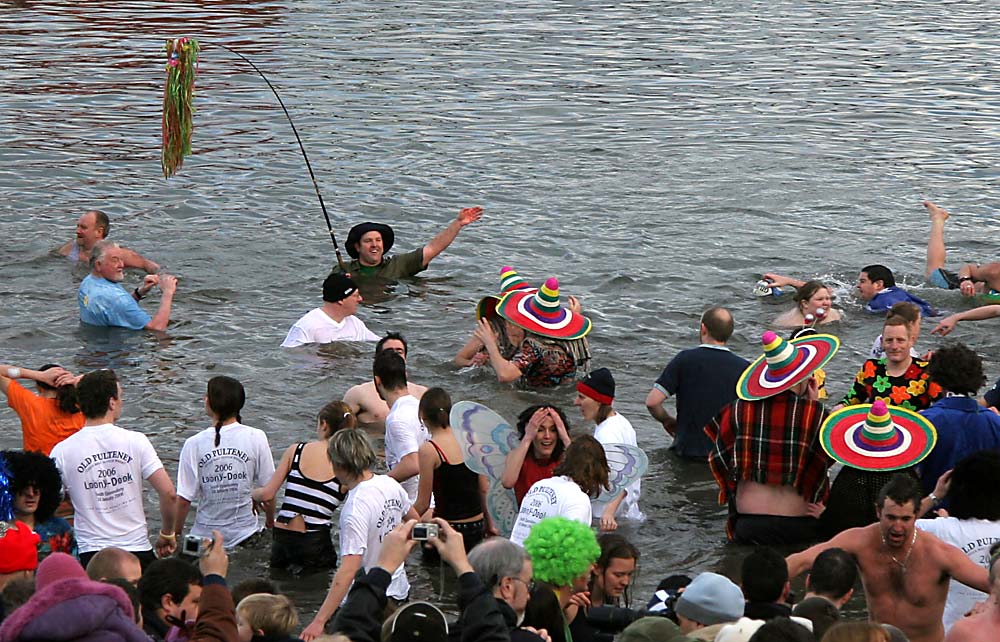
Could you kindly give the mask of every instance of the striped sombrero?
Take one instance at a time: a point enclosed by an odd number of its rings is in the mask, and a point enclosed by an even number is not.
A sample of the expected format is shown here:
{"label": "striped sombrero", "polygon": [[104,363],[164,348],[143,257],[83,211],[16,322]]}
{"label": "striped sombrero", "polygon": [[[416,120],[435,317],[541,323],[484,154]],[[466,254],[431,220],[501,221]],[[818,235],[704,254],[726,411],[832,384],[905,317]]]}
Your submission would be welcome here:
{"label": "striped sombrero", "polygon": [[536,288],[531,288],[529,284],[521,277],[513,267],[505,266],[501,268],[500,277],[501,277],[500,290],[499,296],[487,296],[482,298],[478,303],[476,309],[476,317],[477,321],[483,318],[489,318],[495,316],[496,312],[496,306],[502,297],[508,293],[513,291],[520,290],[535,292]]}
{"label": "striped sombrero", "polygon": [[581,338],[591,331],[591,320],[560,305],[558,280],[550,277],[541,288],[533,292],[529,290],[517,290],[507,293],[496,306],[496,310],[499,315],[531,333],[550,338],[569,340]]}
{"label": "striped sombrero", "polygon": [[826,364],[839,348],[839,339],[833,335],[816,334],[786,341],[773,332],[769,331],[763,334],[761,340],[765,352],[744,371],[737,383],[737,393],[740,399],[750,401],[768,398],[791,388],[805,380],[816,370]]}
{"label": "striped sombrero", "polygon": [[936,429],[930,421],[922,415],[907,409],[895,406],[887,406],[884,401],[879,400],[872,404],[848,406],[833,413],[824,421],[819,434],[822,446],[831,458],[853,468],[872,471],[890,471],[908,467],[919,463],[930,453],[937,441]]}

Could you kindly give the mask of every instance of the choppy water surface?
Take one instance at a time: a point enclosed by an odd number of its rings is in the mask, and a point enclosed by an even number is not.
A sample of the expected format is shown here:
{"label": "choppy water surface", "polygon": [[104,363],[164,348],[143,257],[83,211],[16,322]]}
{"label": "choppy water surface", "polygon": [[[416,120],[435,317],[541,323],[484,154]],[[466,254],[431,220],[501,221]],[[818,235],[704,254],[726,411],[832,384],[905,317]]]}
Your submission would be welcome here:
{"label": "choppy water surface", "polygon": [[[880,327],[864,315],[849,289],[860,265],[884,261],[931,302],[951,310],[966,306],[956,294],[921,288],[927,220],[919,201],[931,197],[957,214],[948,224],[949,254],[955,261],[995,259],[993,206],[998,196],[998,99],[996,5],[988,2],[626,2],[299,2],[280,4],[212,0],[193,3],[0,2],[0,342],[0,360],[33,366],[53,360],[78,371],[106,365],[117,368],[125,383],[125,426],[148,433],[171,472],[184,437],[208,425],[201,406],[206,380],[217,373],[239,377],[248,389],[247,423],[267,430],[275,453],[310,434],[315,410],[370,375],[370,346],[341,345],[297,353],[277,348],[290,323],[316,304],[333,255],[316,200],[287,123],[261,79],[214,41],[242,50],[277,84],[305,141],[341,241],[354,222],[382,219],[395,225],[399,251],[423,245],[465,205],[482,204],[487,212],[424,275],[373,299],[361,314],[375,331],[401,330],[411,339],[411,378],[490,405],[509,417],[539,398],[570,406],[571,388],[538,394],[495,383],[486,373],[453,370],[449,360],[471,332],[475,299],[496,289],[498,267],[511,263],[533,282],[558,275],[564,290],[581,296],[594,323],[595,364],[611,367],[618,381],[617,408],[633,422],[652,461],[642,500],[650,520],[626,531],[643,550],[638,594],[644,599],[666,569],[738,571],[738,550],[724,545],[723,517],[708,470],[668,457],[667,439],[643,408],[644,395],[671,355],[697,341],[696,320],[706,304],[725,303],[737,315],[736,351],[755,355],[754,340],[782,308],[752,298],[750,288],[765,268],[834,282],[847,320],[836,329],[845,345],[828,370],[833,394],[842,394]],[[82,274],[48,252],[72,237],[76,216],[94,206],[111,214],[113,238],[148,255],[181,278],[169,335],[85,330],[78,325],[75,292]],[[163,39],[184,35],[202,39],[194,154],[175,179],[163,180],[158,166]],[[955,335],[985,353],[992,377],[999,373],[991,323],[961,325]],[[308,618],[321,600],[325,577],[285,585]],[[240,550],[232,570],[237,578],[266,572],[265,550]],[[415,597],[429,597],[441,588],[437,568],[415,570]],[[0,412],[0,446],[19,447],[18,420],[7,408]],[[926,324],[920,346],[934,344]]]}

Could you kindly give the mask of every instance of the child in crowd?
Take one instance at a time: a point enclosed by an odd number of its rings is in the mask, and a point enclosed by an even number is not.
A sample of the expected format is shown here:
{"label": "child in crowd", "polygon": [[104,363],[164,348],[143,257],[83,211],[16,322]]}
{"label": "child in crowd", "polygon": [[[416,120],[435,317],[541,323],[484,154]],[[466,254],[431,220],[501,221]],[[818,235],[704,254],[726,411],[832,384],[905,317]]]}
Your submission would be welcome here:
{"label": "child in crowd", "polygon": [[300,640],[292,634],[298,628],[299,620],[295,607],[287,596],[262,593],[248,595],[236,606],[236,616],[240,642],[260,641],[265,639],[269,642],[284,642]]}

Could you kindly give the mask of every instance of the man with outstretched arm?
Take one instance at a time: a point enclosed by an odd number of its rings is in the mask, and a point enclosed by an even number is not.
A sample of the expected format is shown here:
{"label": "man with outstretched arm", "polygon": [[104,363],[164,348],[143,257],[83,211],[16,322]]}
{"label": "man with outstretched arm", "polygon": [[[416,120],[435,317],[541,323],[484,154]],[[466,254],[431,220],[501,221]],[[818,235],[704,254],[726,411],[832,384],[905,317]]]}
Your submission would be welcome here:
{"label": "man with outstretched arm", "polygon": [[[57,250],[58,254],[74,262],[88,262],[95,244],[107,238],[110,231],[110,222],[108,216],[100,210],[89,210],[79,217],[76,227],[76,238],[66,243]],[[148,274],[153,274],[159,271],[160,267],[157,263],[145,258],[137,252],[125,247],[121,248],[125,268],[135,268],[143,270]]]}
{"label": "man with outstretched arm", "polygon": [[[356,225],[350,230],[345,244],[346,250],[353,260],[346,266],[346,270],[354,279],[362,279],[374,277],[389,280],[412,276],[424,270],[434,258],[450,246],[463,227],[480,219],[484,210],[480,207],[469,207],[461,210],[456,218],[424,246],[405,254],[394,256],[387,255],[394,243],[394,232],[390,226],[379,223],[367,222]],[[333,272],[343,272],[340,266],[334,266]]]}
{"label": "man with outstretched arm", "polygon": [[789,576],[794,577],[810,569],[817,556],[827,549],[838,547],[855,556],[862,576],[870,620],[877,622],[891,624],[901,629],[912,642],[940,642],[944,636],[942,618],[951,577],[978,590],[989,591],[987,571],[973,562],[959,549],[926,532],[916,530],[915,522],[923,499],[919,482],[904,474],[897,474],[883,487],[876,505],[878,522],[865,527],[849,529],[829,540],[788,557]]}

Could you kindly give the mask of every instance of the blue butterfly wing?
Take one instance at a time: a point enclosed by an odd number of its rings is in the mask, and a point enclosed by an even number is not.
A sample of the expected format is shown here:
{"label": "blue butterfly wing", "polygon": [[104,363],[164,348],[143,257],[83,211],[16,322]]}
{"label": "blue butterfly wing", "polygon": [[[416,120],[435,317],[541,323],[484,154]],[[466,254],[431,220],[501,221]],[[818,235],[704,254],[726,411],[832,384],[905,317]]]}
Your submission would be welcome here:
{"label": "blue butterfly wing", "polygon": [[495,480],[491,484],[487,498],[487,507],[497,529],[502,537],[509,538],[518,514],[519,509],[513,489],[504,488],[500,482]]}
{"label": "blue butterfly wing", "polygon": [[461,401],[453,405],[450,416],[452,430],[463,450],[463,457],[468,468],[493,480],[499,480],[503,473],[507,454],[519,444],[520,440],[516,432],[501,416],[484,405],[469,401]]}
{"label": "blue butterfly wing", "polygon": [[599,502],[609,502],[644,474],[648,467],[648,459],[645,453],[638,447],[625,444],[603,444],[609,467],[609,480],[611,489],[603,492],[598,499]]}

